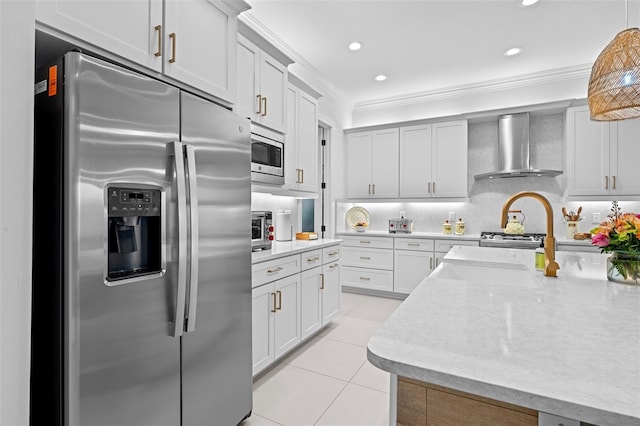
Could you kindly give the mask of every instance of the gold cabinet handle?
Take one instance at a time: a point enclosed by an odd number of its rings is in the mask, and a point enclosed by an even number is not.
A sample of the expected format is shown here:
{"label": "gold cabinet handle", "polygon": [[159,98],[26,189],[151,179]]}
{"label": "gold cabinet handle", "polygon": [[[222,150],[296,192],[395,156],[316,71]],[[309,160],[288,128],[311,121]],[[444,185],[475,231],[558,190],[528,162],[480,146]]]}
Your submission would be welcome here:
{"label": "gold cabinet handle", "polygon": [[300,168],[301,178],[299,183],[304,183],[304,171],[305,170],[301,169]]}
{"label": "gold cabinet handle", "polygon": [[320,289],[323,290],[324,290],[325,286],[325,276],[322,272],[320,275],[321,275],[321,284]]}
{"label": "gold cabinet handle", "polygon": [[172,33],[168,35],[171,40],[172,51],[172,55],[170,59],[169,58],[169,63],[174,63],[176,60],[176,33]]}
{"label": "gold cabinet handle", "polygon": [[257,95],[256,97],[258,101],[258,111],[255,113],[261,115],[262,113],[262,97],[261,95]]}
{"label": "gold cabinet handle", "polygon": [[277,267],[273,269],[269,269],[268,268],[267,273],[275,273],[280,271],[284,269],[281,267]]}
{"label": "gold cabinet handle", "polygon": [[372,258],[364,256],[360,256],[360,259],[365,260],[369,260]]}
{"label": "gold cabinet handle", "polygon": [[428,193],[431,193],[431,182],[428,182]]}
{"label": "gold cabinet handle", "polygon": [[435,194],[436,192],[436,184],[434,181],[432,184],[433,193]]}
{"label": "gold cabinet handle", "polygon": [[161,32],[162,34],[162,29],[161,25],[157,25],[153,28],[157,31],[157,50],[154,54],[155,57],[160,57],[162,54],[162,37]]}
{"label": "gold cabinet handle", "polygon": [[368,187],[368,194],[371,194],[371,184],[369,184]]}
{"label": "gold cabinet handle", "polygon": [[368,240],[360,240],[359,242],[362,244],[369,244],[372,242]]}
{"label": "gold cabinet handle", "polygon": [[612,189],[614,189],[615,191],[616,187],[616,176],[614,176],[616,175],[612,176],[613,182]]}
{"label": "gold cabinet handle", "polygon": [[328,256],[334,256],[339,254],[339,252],[337,251],[332,252],[328,253]]}
{"label": "gold cabinet handle", "polygon": [[311,258],[307,258],[307,262],[315,262],[319,260],[320,258],[319,256],[315,256]]}
{"label": "gold cabinet handle", "polygon": [[266,116],[267,114],[267,97],[263,97],[262,99],[264,104],[264,113],[263,111],[262,116]]}
{"label": "gold cabinet handle", "polygon": [[608,189],[609,183],[609,177],[607,176],[605,176],[605,189]]}
{"label": "gold cabinet handle", "polygon": [[430,269],[433,270],[433,258],[431,258],[429,259],[430,263],[429,261],[430,265]]}
{"label": "gold cabinet handle", "polygon": [[408,246],[413,246],[418,247],[421,245],[418,243],[407,243]]}
{"label": "gold cabinet handle", "polygon": [[276,311],[276,293],[271,293],[271,294],[273,298],[273,308],[271,310],[272,313],[275,313]]}
{"label": "gold cabinet handle", "polygon": [[333,268],[339,267],[339,264],[335,263],[337,264],[330,265],[329,268],[331,269],[335,269]]}
{"label": "gold cabinet handle", "polygon": [[361,277],[363,276],[359,277],[360,280],[369,281],[370,281],[370,278],[368,277]]}
{"label": "gold cabinet handle", "polygon": [[276,291],[276,292],[278,295],[278,305],[276,309],[278,310],[282,310],[282,292],[279,290]]}
{"label": "gold cabinet handle", "polygon": [[435,261],[435,266],[438,267],[439,262],[439,258],[436,258]]}
{"label": "gold cabinet handle", "polygon": [[372,192],[375,196],[375,184],[372,184]]}

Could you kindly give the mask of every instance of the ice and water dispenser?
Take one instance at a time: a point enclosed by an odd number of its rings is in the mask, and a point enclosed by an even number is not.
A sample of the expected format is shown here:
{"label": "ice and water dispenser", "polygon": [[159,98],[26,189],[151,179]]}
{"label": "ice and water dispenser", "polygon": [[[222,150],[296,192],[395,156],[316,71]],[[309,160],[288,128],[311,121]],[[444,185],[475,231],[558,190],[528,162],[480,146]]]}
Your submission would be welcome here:
{"label": "ice and water dispenser", "polygon": [[118,187],[107,187],[108,199],[108,262],[107,282],[113,285],[123,283],[121,281],[158,273],[162,273],[161,200],[161,190],[137,187]]}

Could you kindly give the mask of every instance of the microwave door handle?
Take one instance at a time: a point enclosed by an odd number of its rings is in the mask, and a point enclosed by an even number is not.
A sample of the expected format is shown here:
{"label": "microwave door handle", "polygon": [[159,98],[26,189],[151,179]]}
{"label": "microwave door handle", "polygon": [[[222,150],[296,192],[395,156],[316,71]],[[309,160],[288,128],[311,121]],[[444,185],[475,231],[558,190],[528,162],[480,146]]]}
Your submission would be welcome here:
{"label": "microwave door handle", "polygon": [[190,235],[190,268],[189,291],[189,301],[188,308],[186,332],[191,332],[195,330],[196,318],[198,287],[198,270],[199,248],[199,219],[197,178],[195,156],[195,150],[193,146],[186,145],[187,170],[189,189],[190,219],[191,226]]}
{"label": "microwave door handle", "polygon": [[171,142],[171,149],[174,159],[176,179],[178,216],[177,214],[178,226],[178,259],[177,274],[178,278],[176,304],[174,322],[170,324],[170,335],[174,337],[179,337],[183,334],[186,293],[186,282],[187,244],[186,201],[186,188],[184,162],[183,145],[177,141]]}

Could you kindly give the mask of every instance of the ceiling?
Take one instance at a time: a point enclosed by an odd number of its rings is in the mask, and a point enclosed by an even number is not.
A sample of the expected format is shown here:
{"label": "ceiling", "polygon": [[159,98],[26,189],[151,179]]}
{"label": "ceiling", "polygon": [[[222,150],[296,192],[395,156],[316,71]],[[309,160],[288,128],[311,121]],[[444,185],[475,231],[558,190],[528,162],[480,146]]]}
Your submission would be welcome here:
{"label": "ceiling", "polygon": [[[604,47],[627,26],[640,26],[640,0],[597,0],[544,0],[525,8],[518,0],[246,0],[253,8],[247,12],[248,20],[266,28],[271,35],[306,60],[316,75],[336,88],[353,105],[369,102],[519,76],[533,75],[549,70],[569,71],[573,69],[589,67]],[[502,53],[514,45],[523,48],[522,53],[511,58]],[[362,41],[363,49],[355,52],[347,49],[351,41]],[[388,80],[376,83],[374,76],[386,73]]]}

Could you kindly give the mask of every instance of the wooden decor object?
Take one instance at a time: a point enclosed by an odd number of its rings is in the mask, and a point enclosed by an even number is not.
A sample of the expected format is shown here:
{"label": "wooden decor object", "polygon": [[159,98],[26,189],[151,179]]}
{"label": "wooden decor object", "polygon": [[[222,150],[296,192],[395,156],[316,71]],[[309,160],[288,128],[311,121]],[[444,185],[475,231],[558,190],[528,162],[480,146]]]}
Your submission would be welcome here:
{"label": "wooden decor object", "polygon": [[588,101],[592,120],[601,121],[613,121],[640,117],[640,28],[629,28],[619,33],[600,54],[593,65],[588,90]]}

